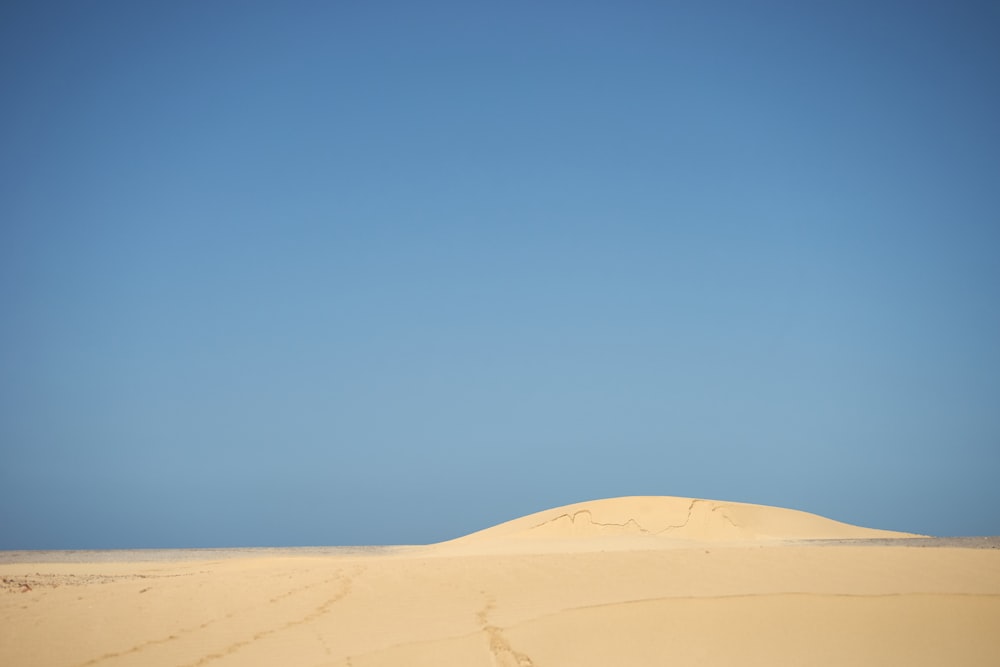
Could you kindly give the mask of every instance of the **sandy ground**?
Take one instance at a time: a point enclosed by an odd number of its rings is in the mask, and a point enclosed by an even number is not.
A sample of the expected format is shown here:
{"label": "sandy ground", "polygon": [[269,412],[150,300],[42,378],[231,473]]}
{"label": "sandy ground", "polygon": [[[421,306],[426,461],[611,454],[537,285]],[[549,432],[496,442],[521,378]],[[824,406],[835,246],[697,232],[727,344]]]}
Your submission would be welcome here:
{"label": "sandy ground", "polygon": [[[326,666],[435,665],[539,667],[558,665],[886,665],[1000,665],[1000,552],[997,539],[938,540],[836,529],[829,540],[818,536],[823,523],[789,531],[811,535],[730,539],[708,520],[682,537],[649,526],[685,503],[642,499],[611,506],[595,504],[552,510],[439,546],[366,549],[270,549],[104,552],[8,552],[0,555],[0,665],[92,666],[303,665]],[[762,511],[771,531],[789,515],[716,503],[702,508],[712,518],[724,512],[737,520]],[[738,525],[744,533],[761,523],[759,516]],[[668,515],[663,525],[680,526],[684,520]]]}

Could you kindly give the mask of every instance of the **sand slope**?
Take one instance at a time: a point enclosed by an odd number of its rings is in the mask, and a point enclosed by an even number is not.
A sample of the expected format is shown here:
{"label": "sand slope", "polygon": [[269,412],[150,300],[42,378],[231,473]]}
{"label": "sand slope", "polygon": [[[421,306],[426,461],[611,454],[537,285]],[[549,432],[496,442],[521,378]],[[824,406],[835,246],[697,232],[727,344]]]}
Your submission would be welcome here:
{"label": "sand slope", "polygon": [[[447,544],[360,552],[289,551],[161,555],[157,558],[67,555],[64,563],[26,555],[0,560],[0,665],[70,667],[252,667],[278,664],[317,667],[558,667],[697,665],[998,665],[1000,655],[1000,549],[915,546],[908,540],[880,540],[869,544],[805,543],[759,538],[763,535],[858,537],[863,530],[799,512],[686,499],[629,498],[570,506],[513,521]],[[681,531],[685,538],[654,537],[665,530]],[[528,548],[505,550],[512,542]]]}

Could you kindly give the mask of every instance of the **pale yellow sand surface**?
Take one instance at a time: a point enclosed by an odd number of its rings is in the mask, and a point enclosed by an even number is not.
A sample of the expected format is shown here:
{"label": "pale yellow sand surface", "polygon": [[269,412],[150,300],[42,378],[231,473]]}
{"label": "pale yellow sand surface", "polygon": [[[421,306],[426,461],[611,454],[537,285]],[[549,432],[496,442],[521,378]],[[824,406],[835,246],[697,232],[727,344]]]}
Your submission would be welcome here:
{"label": "pale yellow sand surface", "polygon": [[1000,665],[1000,549],[917,546],[903,534],[852,527],[808,514],[758,506],[669,498],[632,498],[586,503],[540,513],[440,545],[361,551],[259,551],[126,554],[17,555],[0,561],[0,665],[103,666],[293,665],[351,667],[440,665],[513,667],[639,665]]}

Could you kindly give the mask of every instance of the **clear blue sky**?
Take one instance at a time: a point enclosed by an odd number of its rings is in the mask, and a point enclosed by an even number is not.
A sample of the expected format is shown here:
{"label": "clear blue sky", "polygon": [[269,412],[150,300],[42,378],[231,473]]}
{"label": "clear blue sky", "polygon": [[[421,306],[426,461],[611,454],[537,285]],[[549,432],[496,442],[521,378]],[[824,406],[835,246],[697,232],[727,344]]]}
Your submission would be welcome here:
{"label": "clear blue sky", "polygon": [[639,494],[696,496],[795,507],[858,524],[937,534],[1000,534],[1000,7],[994,2],[97,2],[3,2],[0,24],[0,549],[419,543],[449,538],[540,509],[593,498]]}

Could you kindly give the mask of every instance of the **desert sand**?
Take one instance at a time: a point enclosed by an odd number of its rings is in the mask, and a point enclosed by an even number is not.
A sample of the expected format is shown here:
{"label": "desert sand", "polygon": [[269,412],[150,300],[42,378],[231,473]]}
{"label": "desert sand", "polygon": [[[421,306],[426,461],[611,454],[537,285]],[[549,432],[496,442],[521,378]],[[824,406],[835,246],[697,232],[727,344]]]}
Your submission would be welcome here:
{"label": "desert sand", "polygon": [[590,502],[544,511],[438,545],[366,549],[204,550],[113,552],[0,552],[0,665],[69,667],[275,665],[351,667],[443,665],[516,667],[637,665],[1000,665],[1000,552],[995,541],[949,541],[857,527],[798,511],[744,504],[668,497],[631,497]]}

